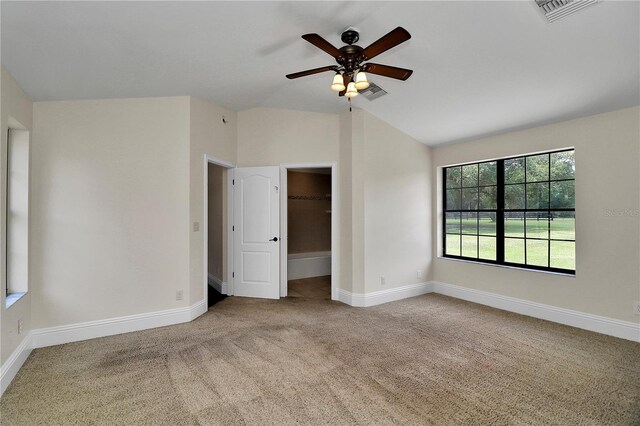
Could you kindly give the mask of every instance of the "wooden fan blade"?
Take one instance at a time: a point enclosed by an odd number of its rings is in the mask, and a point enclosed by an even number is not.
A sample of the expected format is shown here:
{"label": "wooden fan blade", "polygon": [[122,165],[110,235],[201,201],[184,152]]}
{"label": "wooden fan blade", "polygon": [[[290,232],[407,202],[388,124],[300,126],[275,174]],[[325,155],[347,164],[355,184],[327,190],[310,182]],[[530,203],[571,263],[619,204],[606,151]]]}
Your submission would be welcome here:
{"label": "wooden fan blade", "polygon": [[350,81],[350,78],[348,74],[344,72],[343,77],[343,84],[345,87],[346,88],[342,91],[340,91],[338,95],[341,97],[345,95],[347,88],[348,85]]}
{"label": "wooden fan blade", "polygon": [[396,79],[401,80],[406,80],[412,75],[413,71],[408,69],[384,65],[372,63],[368,63],[363,66],[363,70],[366,72]]}
{"label": "wooden fan blade", "polygon": [[302,77],[332,70],[335,71],[337,67],[335,66],[324,66],[326,67],[322,67],[308,70],[290,74],[289,74],[285,76],[289,79],[293,79]]}
{"label": "wooden fan blade", "polygon": [[402,27],[398,27],[393,30],[370,45],[363,50],[361,54],[365,56],[366,61],[410,39],[411,35]]}
{"label": "wooden fan blade", "polygon": [[302,35],[302,38],[317,47],[324,51],[335,58],[342,55],[340,51],[335,47],[319,35],[314,33]]}

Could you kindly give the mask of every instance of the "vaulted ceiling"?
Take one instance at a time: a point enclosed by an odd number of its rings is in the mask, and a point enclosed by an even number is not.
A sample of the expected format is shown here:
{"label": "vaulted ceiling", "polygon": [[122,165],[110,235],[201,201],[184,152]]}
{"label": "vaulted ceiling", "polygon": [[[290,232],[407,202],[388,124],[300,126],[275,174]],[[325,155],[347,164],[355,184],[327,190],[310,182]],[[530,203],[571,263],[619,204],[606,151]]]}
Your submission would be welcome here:
{"label": "vaulted ceiling", "polygon": [[333,64],[333,58],[300,38],[302,34],[316,32],[340,48],[340,32],[351,26],[361,31],[359,45],[366,46],[395,27],[402,26],[412,34],[411,40],[377,57],[375,62],[413,69],[415,74],[405,83],[373,75],[371,79],[390,93],[372,102],[359,96],[353,103],[428,145],[464,140],[640,104],[640,2],[604,1],[551,24],[546,22],[533,0],[504,2],[486,1],[450,2],[1,2],[1,61],[34,101],[185,95],[196,96],[237,111],[259,106],[339,113],[348,109],[346,100],[330,90],[331,72],[291,81],[284,77],[287,73]]}

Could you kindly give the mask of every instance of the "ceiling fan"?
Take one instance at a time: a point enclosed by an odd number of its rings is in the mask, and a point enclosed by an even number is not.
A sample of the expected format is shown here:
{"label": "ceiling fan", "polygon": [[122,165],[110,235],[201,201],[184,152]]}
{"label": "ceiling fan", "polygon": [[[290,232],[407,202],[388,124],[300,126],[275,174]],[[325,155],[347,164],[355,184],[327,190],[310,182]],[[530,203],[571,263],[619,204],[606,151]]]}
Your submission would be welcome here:
{"label": "ceiling fan", "polygon": [[345,96],[350,99],[358,95],[358,90],[366,89],[369,85],[366,73],[374,74],[401,80],[407,80],[412,74],[412,70],[390,66],[367,62],[382,53],[410,39],[411,35],[402,27],[397,27],[367,47],[363,48],[354,44],[359,40],[359,32],[351,28],[342,33],[341,40],[347,44],[339,49],[335,47],[319,35],[314,33],[302,35],[302,38],[334,57],[338,65],[334,65],[317,68],[286,75],[287,79],[294,79],[328,71],[336,72],[331,86],[332,90],[339,92],[339,96]]}

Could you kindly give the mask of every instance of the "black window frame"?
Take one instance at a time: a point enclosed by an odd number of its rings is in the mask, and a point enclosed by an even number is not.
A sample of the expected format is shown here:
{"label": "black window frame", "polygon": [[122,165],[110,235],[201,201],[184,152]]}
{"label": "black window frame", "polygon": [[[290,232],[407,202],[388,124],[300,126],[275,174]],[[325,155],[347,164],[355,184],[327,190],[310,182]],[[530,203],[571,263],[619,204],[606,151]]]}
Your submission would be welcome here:
{"label": "black window frame", "polygon": [[[552,172],[551,155],[564,152],[574,152],[574,162],[575,160],[575,148],[565,148],[565,149],[506,157],[498,159],[450,165],[442,168],[442,247],[443,257],[496,265],[572,275],[576,275],[575,266],[575,246],[576,238],[574,226],[574,240],[551,238],[551,227],[550,220],[553,220],[553,212],[572,212],[575,225],[575,193],[573,208],[564,208],[552,207],[550,189],[548,193],[548,204],[546,208],[528,208],[527,201],[527,186],[533,183],[546,183],[550,186],[554,182],[560,182],[573,181],[575,190],[575,175],[569,179],[552,179]],[[476,165],[480,168],[480,164],[496,162],[496,186],[497,204],[496,209],[481,209],[479,196],[476,209],[463,209],[462,200],[458,209],[447,209],[447,189],[459,189],[464,192],[462,167]],[[459,235],[460,243],[460,255],[447,254],[447,213],[455,213],[460,214],[461,220],[465,213],[477,213],[478,217],[483,213],[496,213],[496,260],[484,259],[480,257],[480,228],[477,224],[477,234],[464,234],[462,228],[462,221]],[[505,181],[504,168],[505,161],[523,159],[524,163],[524,180],[519,184],[524,186],[524,208],[505,209],[505,186],[516,185]],[[574,269],[566,269],[551,266],[551,241],[574,242]],[[527,181],[526,163],[528,157],[534,157],[547,154],[549,158],[548,175],[546,180]],[[526,263],[527,240],[542,240],[547,241],[547,266],[530,265]],[[525,263],[505,262],[505,238],[514,239],[520,239],[524,240]],[[526,237],[527,217],[536,217],[530,215],[542,216],[547,218],[548,227],[547,238]],[[505,220],[505,213],[523,214],[523,237],[505,236],[504,224]],[[476,235],[478,239],[478,247],[476,251],[476,257],[463,256],[463,235]],[[447,188],[447,169],[461,167],[461,187]],[[481,185],[478,176],[477,189],[492,185]]]}

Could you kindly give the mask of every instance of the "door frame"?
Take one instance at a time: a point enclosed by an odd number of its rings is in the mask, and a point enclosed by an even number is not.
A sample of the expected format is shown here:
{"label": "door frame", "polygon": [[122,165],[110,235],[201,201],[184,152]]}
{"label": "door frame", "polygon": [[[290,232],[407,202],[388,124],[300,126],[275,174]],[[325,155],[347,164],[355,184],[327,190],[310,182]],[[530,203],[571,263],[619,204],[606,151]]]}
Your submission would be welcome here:
{"label": "door frame", "polygon": [[[208,166],[210,163],[227,169],[227,230],[227,282],[223,283],[223,293],[229,295],[233,295],[233,280],[229,275],[233,270],[233,187],[233,171],[236,165],[213,156],[204,153],[204,209],[203,224],[204,256],[203,260],[204,274],[204,297],[205,303],[208,303],[208,244],[209,240],[208,231],[208,196],[209,192],[208,181]],[[226,293],[224,290],[224,284],[226,285]]]}
{"label": "door frame", "polygon": [[331,300],[338,300],[338,275],[337,277],[338,254],[337,249],[339,240],[338,225],[338,186],[337,163],[333,162],[320,162],[316,163],[288,163],[280,165],[281,181],[281,209],[280,216],[281,218],[280,231],[282,242],[280,249],[281,251],[280,267],[281,271],[280,276],[280,297],[287,297],[288,275],[288,196],[287,175],[288,169],[303,168],[327,168],[331,169],[331,276]]}

